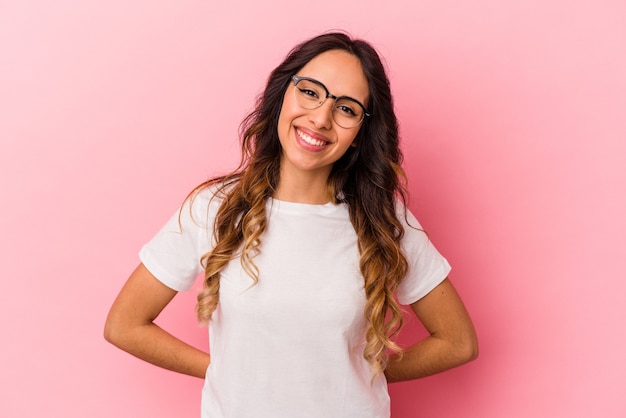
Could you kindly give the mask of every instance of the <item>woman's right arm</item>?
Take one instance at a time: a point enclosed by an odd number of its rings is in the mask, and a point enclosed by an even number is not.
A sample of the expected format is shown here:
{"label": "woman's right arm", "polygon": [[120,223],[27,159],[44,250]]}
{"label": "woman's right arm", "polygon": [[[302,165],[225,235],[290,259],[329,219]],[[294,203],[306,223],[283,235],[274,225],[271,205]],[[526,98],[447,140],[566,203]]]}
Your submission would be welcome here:
{"label": "woman's right arm", "polygon": [[187,344],[160,328],[154,321],[160,313],[178,292],[163,284],[150,273],[144,265],[140,264],[131,275],[117,297],[112,306],[105,323],[104,338],[109,342],[121,349],[141,359],[166,369],[193,376],[204,378],[210,359],[210,355]]}

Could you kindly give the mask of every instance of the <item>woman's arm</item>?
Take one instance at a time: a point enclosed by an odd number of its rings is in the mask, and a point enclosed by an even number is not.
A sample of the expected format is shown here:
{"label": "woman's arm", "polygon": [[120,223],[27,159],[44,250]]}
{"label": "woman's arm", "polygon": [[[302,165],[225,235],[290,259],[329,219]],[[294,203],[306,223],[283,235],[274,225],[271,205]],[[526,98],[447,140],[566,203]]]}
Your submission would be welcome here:
{"label": "woman's arm", "polygon": [[104,332],[105,339],[119,348],[139,358],[161,367],[188,375],[204,378],[206,370],[210,362],[210,355],[191,346],[178,339],[162,329],[153,322],[164,308],[173,298],[177,292],[163,284],[148,271],[141,263],[131,275],[123,287],[112,306],[106,321]]}
{"label": "woman's arm", "polygon": [[446,279],[429,293],[421,299],[411,305],[412,309],[431,335],[406,349],[401,356],[397,355],[392,355],[389,360],[385,372],[388,382],[394,382],[419,378],[437,373],[460,365],[473,360],[478,356],[477,337],[471,320],[459,296],[450,281]]}

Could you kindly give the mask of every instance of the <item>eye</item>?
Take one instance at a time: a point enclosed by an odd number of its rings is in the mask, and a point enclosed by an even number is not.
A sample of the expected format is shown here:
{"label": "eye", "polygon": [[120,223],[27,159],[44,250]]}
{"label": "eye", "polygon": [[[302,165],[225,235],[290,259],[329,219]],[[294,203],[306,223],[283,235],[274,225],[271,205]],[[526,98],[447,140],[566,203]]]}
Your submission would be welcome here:
{"label": "eye", "polygon": [[337,103],[336,109],[342,113],[342,115],[349,117],[357,117],[357,113],[353,107],[352,105],[349,105],[345,103]]}
{"label": "eye", "polygon": [[299,92],[304,95],[308,98],[314,99],[318,99],[319,97],[318,93],[315,90],[307,88],[302,87],[298,87]]}

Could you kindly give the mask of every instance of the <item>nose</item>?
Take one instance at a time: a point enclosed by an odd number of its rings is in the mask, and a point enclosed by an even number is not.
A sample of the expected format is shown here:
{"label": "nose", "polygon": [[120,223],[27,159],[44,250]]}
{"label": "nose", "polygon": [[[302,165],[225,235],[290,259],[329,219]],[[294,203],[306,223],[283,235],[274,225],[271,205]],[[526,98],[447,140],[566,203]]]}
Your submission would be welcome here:
{"label": "nose", "polygon": [[309,110],[308,118],[317,128],[321,128],[330,129],[333,119],[332,112],[334,104],[334,100],[328,97],[322,105],[315,109]]}

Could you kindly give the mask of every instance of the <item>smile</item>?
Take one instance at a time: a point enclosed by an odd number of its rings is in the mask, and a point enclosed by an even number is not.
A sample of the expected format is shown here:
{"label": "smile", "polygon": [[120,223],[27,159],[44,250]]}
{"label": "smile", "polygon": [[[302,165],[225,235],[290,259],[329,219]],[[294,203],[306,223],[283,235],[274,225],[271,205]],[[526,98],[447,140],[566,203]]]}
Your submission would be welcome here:
{"label": "smile", "polygon": [[314,138],[307,134],[296,128],[295,131],[299,138],[307,144],[312,146],[321,147],[327,145],[328,142],[320,139]]}

